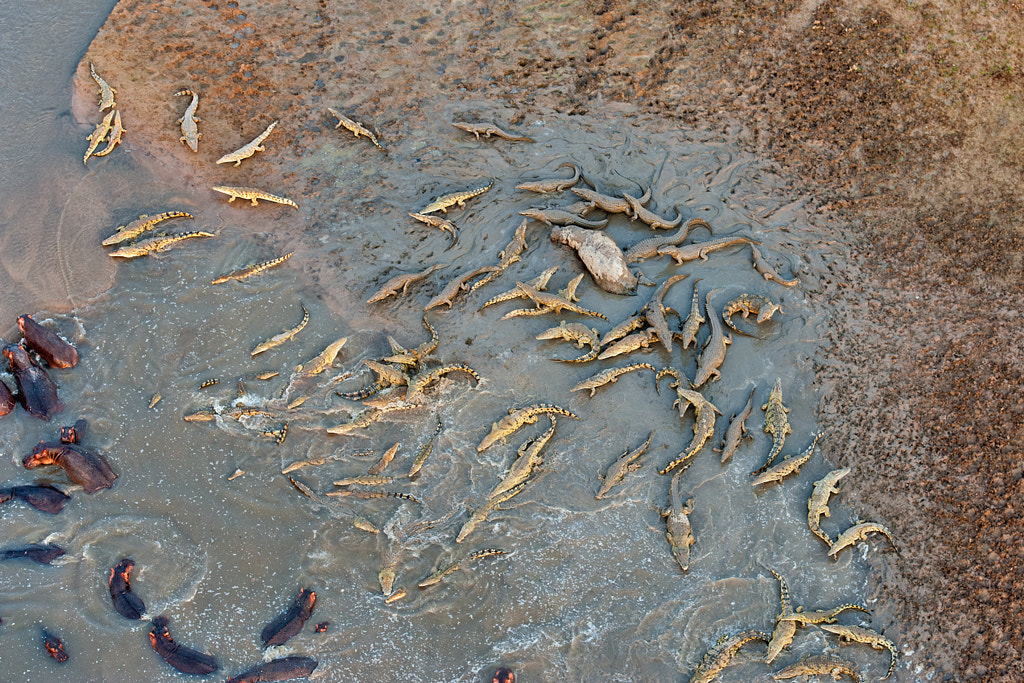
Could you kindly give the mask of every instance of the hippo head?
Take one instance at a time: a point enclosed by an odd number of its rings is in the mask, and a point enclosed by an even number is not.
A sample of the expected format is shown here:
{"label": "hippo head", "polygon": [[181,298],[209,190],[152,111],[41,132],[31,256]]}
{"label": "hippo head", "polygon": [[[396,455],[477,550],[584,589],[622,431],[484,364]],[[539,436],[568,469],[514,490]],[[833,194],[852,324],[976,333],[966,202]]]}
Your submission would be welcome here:
{"label": "hippo head", "polygon": [[32,317],[28,314],[24,314],[19,316],[17,320],[18,326],[20,331],[24,334],[26,325],[26,320]]}
{"label": "hippo head", "polygon": [[33,366],[32,362],[25,348],[19,345],[11,344],[5,344],[3,347],[3,354],[10,362],[13,368],[19,370],[25,370]]}
{"label": "hippo head", "polygon": [[38,466],[54,464],[56,458],[59,453],[59,449],[55,449],[41,441],[30,454],[24,457],[22,462],[23,466],[30,469]]}

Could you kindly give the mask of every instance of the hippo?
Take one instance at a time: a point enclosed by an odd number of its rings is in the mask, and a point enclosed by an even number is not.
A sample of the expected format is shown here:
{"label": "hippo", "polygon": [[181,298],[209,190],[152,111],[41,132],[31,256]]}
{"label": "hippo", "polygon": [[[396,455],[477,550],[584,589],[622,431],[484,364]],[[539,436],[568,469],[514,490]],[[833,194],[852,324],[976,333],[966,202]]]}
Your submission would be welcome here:
{"label": "hippo", "polygon": [[59,663],[63,663],[68,660],[68,656],[64,650],[64,646],[60,638],[44,629],[42,631],[43,645],[48,654]]}
{"label": "hippo", "polygon": [[16,399],[10,390],[4,382],[0,381],[0,417],[6,415],[12,411],[16,404]]}
{"label": "hippo", "polygon": [[29,413],[44,420],[48,421],[52,415],[63,410],[64,406],[57,394],[57,387],[44,370],[34,363],[25,349],[18,345],[6,344],[3,348],[3,354],[9,361],[18,389],[18,400]]}
{"label": "hippo", "polygon": [[0,504],[14,498],[30,505],[38,510],[52,514],[56,514],[60,512],[70,497],[58,489],[48,485],[23,485],[0,489]]}
{"label": "hippo", "polygon": [[26,346],[37,353],[45,360],[50,367],[59,368],[68,368],[73,367],[79,362],[79,355],[75,348],[52,331],[42,326],[32,319],[30,315],[24,314],[17,319],[19,328],[24,336]]}
{"label": "hippo", "polygon": [[117,476],[103,456],[73,443],[48,443],[40,442],[29,455],[22,459],[23,466],[30,469],[42,465],[55,465],[61,467],[72,481],[83,486],[86,492],[91,494],[101,489],[110,488]]}
{"label": "hippo", "polygon": [[307,677],[314,671],[318,664],[316,659],[306,656],[288,656],[260,664],[235,677],[229,677],[226,683],[262,683],[276,681],[284,681]]}
{"label": "hippo", "polygon": [[33,544],[25,547],[0,550],[0,559],[4,560],[24,558],[32,560],[40,564],[44,564],[48,565],[55,559],[59,558],[65,554],[65,550],[57,546],[48,544]]}
{"label": "hippo", "polygon": [[264,648],[273,645],[281,645],[300,631],[303,625],[310,617],[314,609],[316,600],[316,592],[310,589],[302,589],[294,602],[288,610],[278,616],[263,628],[261,632],[261,640]]}
{"label": "hippo", "polygon": [[76,444],[80,443],[82,437],[87,429],[88,423],[83,417],[72,426],[61,427],[60,432],[59,441],[64,444]]}
{"label": "hippo", "polygon": [[215,672],[219,668],[214,657],[210,655],[178,644],[171,637],[167,628],[168,619],[162,615],[153,619],[149,639],[152,647],[168,664],[183,673],[205,675]]}
{"label": "hippo", "polygon": [[142,600],[132,592],[130,581],[130,574],[135,564],[133,560],[125,558],[112,568],[108,582],[109,590],[115,610],[124,617],[134,620],[140,620],[145,612],[145,606]]}

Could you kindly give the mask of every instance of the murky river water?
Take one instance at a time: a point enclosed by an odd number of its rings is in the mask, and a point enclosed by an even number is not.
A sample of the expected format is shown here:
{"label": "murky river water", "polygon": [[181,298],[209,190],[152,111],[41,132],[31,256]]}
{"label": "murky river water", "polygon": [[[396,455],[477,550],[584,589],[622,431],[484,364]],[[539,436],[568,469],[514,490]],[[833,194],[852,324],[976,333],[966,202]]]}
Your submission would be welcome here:
{"label": "murky river water", "polygon": [[[53,66],[26,80],[24,64],[3,53],[3,77],[20,81],[27,100],[52,113],[33,120],[32,134],[3,146],[3,258],[7,273],[0,329],[15,340],[15,315],[33,311],[77,344],[83,361],[72,370],[52,371],[68,409],[49,425],[17,411],[0,423],[6,482],[65,481],[62,475],[21,469],[20,459],[38,440],[55,440],[58,425],[88,419],[85,445],[105,453],[120,476],[112,490],[86,495],[78,489],[64,512],[54,518],[16,503],[5,504],[0,520],[6,545],[50,540],[68,550],[51,568],[17,560],[0,564],[0,680],[173,680],[179,678],[148,646],[148,622],[128,622],[112,610],[106,584],[109,568],[128,555],[138,564],[132,584],[153,615],[167,614],[176,640],[216,655],[225,675],[260,661],[259,630],[306,586],[318,591],[316,611],[300,635],[275,652],[315,655],[319,680],[478,681],[500,664],[514,668],[520,681],[684,681],[719,635],[755,628],[770,630],[779,609],[778,585],[758,560],[787,576],[796,604],[812,609],[866,600],[867,568],[863,545],[832,563],[805,523],[812,482],[831,469],[817,453],[794,480],[753,491],[748,473],[763,461],[770,444],[759,408],[779,377],[794,430],[783,453],[803,451],[815,430],[814,358],[827,310],[814,291],[831,255],[812,233],[798,195],[753,155],[686,131],[646,132],[644,121],[617,116],[528,119],[520,125],[537,143],[478,142],[441,122],[418,138],[393,142],[390,157],[331,131],[307,163],[321,166],[337,192],[294,198],[302,209],[226,204],[204,191],[154,178],[123,149],[82,170],[83,130],[68,116],[70,73],[107,8],[78,3],[59,48],[34,40],[56,17],[1,22],[22,45],[22,55]],[[652,281],[689,272],[664,301],[685,316],[696,277],[702,293],[723,286],[717,305],[744,291],[769,294],[784,310],[754,338],[734,336],[722,373],[703,393],[723,411],[715,437],[682,478],[696,540],[688,573],[681,572],[670,551],[659,510],[668,504],[669,477],[657,474],[692,438],[692,412],[680,421],[665,381],[656,395],[652,372],[630,373],[592,397],[568,389],[597,370],[637,361],[676,366],[692,378],[697,352],[653,348],[622,358],[576,365],[551,362],[584,353],[564,342],[535,342],[534,336],[565,318],[607,330],[611,324],[566,314],[499,320],[517,301],[478,311],[484,300],[557,264],[550,291],[559,289],[581,269],[573,252],[548,240],[549,229],[531,221],[523,259],[490,285],[428,315],[439,333],[438,360],[468,364],[484,378],[478,385],[455,373],[430,390],[423,408],[396,413],[349,436],[328,436],[323,428],[352,420],[362,408],[333,394],[369,382],[360,360],[388,356],[387,334],[411,348],[428,338],[419,321],[424,304],[453,276],[495,261],[528,206],[571,203],[569,192],[545,197],[513,189],[522,180],[553,176],[562,161],[575,162],[606,194],[652,186],[654,211],[707,219],[717,233],[750,232],[785,273],[799,272],[802,286],[790,289],[766,282],[751,268],[749,249],[732,249],[681,267],[662,257],[640,265]],[[546,417],[480,454],[475,446],[507,409],[539,402],[559,404],[582,419],[561,418],[546,451],[543,477],[457,545],[457,530],[502,476],[521,443],[547,429]],[[339,477],[361,474],[396,440],[402,445],[388,473],[407,472],[415,452],[433,433],[436,415],[443,427],[418,478],[390,485],[423,501],[333,499],[326,508],[303,496],[280,471],[295,461],[326,458],[292,474],[315,491],[326,492]],[[197,215],[177,230],[213,228],[218,237],[144,259],[112,264],[99,239],[134,216],[173,208]],[[384,529],[456,511],[451,521],[406,544],[395,581],[409,596],[386,605],[376,579],[390,541],[352,526],[356,514]],[[405,218],[437,194],[474,187],[493,177],[496,187],[450,215],[462,230],[458,246],[446,252],[447,236]],[[642,466],[604,500],[595,500],[599,475],[619,454],[642,443],[652,429],[656,433]],[[240,378],[250,405],[272,406],[266,421],[184,423],[187,412],[232,406]],[[727,466],[711,451],[753,385],[757,386],[748,439]],[[334,369],[281,397],[294,368],[340,336],[349,337]],[[644,305],[653,290],[642,287],[636,298],[605,294],[586,279],[580,302],[618,322]],[[435,263],[446,265],[398,299],[363,303],[387,278]],[[415,586],[439,563],[486,547],[509,551],[468,565],[429,589]],[[291,261],[253,280],[211,286],[213,276],[293,250]],[[754,647],[722,674],[722,681],[771,680]],[[311,322],[295,339],[254,359],[248,353],[257,342],[298,322],[303,305]],[[625,246],[650,235],[646,227],[615,215],[606,231]],[[827,646],[823,631],[802,629],[783,664]],[[40,647],[40,625],[62,636],[72,659],[59,666]],[[869,674],[884,675],[888,655],[859,647],[843,651]],[[504,117],[506,113],[479,101],[446,110],[447,119]],[[824,525],[834,535],[857,518],[838,504]],[[18,279],[43,267],[49,279],[19,299]],[[4,98],[3,129],[20,131],[23,113]],[[284,444],[260,434],[289,422]],[[282,405],[302,392],[311,398],[290,412]],[[313,622],[330,620],[326,634],[313,633]],[[264,370],[281,373],[265,383],[253,377]]]}

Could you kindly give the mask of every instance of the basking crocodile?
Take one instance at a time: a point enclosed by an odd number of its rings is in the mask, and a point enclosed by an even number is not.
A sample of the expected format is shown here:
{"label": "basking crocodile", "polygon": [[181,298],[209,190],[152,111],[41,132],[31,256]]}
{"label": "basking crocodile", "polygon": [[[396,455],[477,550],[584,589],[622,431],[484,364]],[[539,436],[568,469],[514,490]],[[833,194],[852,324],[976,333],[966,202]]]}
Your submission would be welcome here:
{"label": "basking crocodile", "polygon": [[625,366],[603,370],[582,381],[573,387],[570,391],[575,391],[590,390],[590,396],[593,397],[597,389],[606,384],[616,382],[621,375],[640,369],[648,369],[656,372],[656,370],[650,363],[640,362]]}
{"label": "basking crocodile", "polygon": [[160,252],[177,243],[189,239],[203,237],[215,237],[213,233],[202,231],[194,231],[183,233],[175,234],[143,240],[120,248],[108,253],[113,258],[133,258],[145,256],[154,252]]}
{"label": "basking crocodile", "polygon": [[[528,296],[518,286],[491,298],[482,305],[479,310],[489,306],[518,298],[524,298]],[[545,291],[550,279],[557,270],[559,266],[554,266],[544,271],[538,276],[528,281],[528,285],[538,291]]]}
{"label": "basking crocodile", "polygon": [[189,89],[184,89],[174,93],[175,96],[191,96],[191,102],[187,107],[182,117],[178,119],[182,134],[179,141],[185,144],[194,152],[198,152],[198,141],[202,138],[202,134],[198,130],[197,123],[202,121],[195,116],[198,103],[198,94]]}
{"label": "basking crocodile", "polygon": [[794,456],[788,456],[759,475],[752,483],[753,487],[772,482],[781,482],[785,477],[799,472],[800,468],[812,457],[817,442],[821,434],[815,434],[809,447],[799,454]]}
{"label": "basking crocodile", "polygon": [[753,396],[756,389],[756,384],[751,390],[747,401],[743,409],[732,417],[725,435],[721,450],[721,463],[726,463],[734,454],[743,439],[747,437],[748,432],[745,426],[745,422],[752,410],[753,404]]}
{"label": "basking crocodile", "polygon": [[675,232],[669,235],[652,237],[639,241],[624,252],[626,263],[633,264],[658,255],[658,248],[665,246],[676,246],[685,241],[692,229],[696,227],[703,227],[711,231],[710,225],[702,219],[694,218],[686,222]]}
{"label": "basking crocodile", "polygon": [[688,389],[683,386],[683,377],[673,368],[665,368],[657,373],[656,382],[666,375],[674,377],[675,381],[670,383],[670,387],[676,390],[677,398],[673,407],[678,407],[680,416],[684,415],[687,407],[683,400],[694,407],[696,415],[693,428],[694,436],[689,445],[681,454],[662,469],[659,474],[666,474],[676,467],[687,462],[697,454],[714,434],[716,415],[722,412],[698,391]]}
{"label": "basking crocodile", "polygon": [[701,277],[693,281],[693,292],[690,311],[687,317],[682,323],[679,335],[683,350],[687,349],[692,342],[696,347],[696,340],[700,325],[706,321],[700,311],[700,301],[697,283],[701,281]]}
{"label": "basking crocodile", "polygon": [[211,284],[220,284],[233,280],[243,280],[255,276],[288,260],[295,252],[289,252],[279,257],[251,265],[216,278]]}
{"label": "basking crocodile", "polygon": [[704,347],[698,359],[697,373],[693,382],[693,387],[698,388],[713,377],[717,379],[721,377],[720,368],[726,358],[726,347],[732,343],[731,336],[725,336],[720,317],[712,306],[711,299],[720,290],[716,289],[707,293],[705,299],[705,307],[711,328],[711,335]]}
{"label": "basking crocodile", "polygon": [[251,358],[259,354],[276,347],[291,339],[308,324],[310,317],[308,312],[303,305],[300,305],[303,311],[303,316],[299,324],[280,333],[258,344],[251,352]]}
{"label": "basking crocodile", "polygon": [[299,208],[295,202],[285,197],[273,194],[257,188],[248,187],[226,186],[213,186],[212,190],[216,191],[229,196],[229,204],[236,199],[250,200],[252,205],[256,207],[259,203],[258,200],[263,200],[290,206],[297,209]]}
{"label": "basking crocodile", "polygon": [[338,119],[338,123],[335,125],[335,129],[342,127],[353,133],[354,137],[366,136],[379,150],[386,152],[387,150],[381,146],[375,134],[361,124],[341,114],[334,109],[328,107],[329,112]]}
{"label": "basking crocodile", "polygon": [[588,220],[579,215],[563,209],[551,208],[544,209],[538,208],[529,208],[519,212],[519,215],[541,222],[549,226],[558,225],[563,226],[574,225],[586,228],[599,229],[608,225],[608,218],[597,221]]}
{"label": "basking crocodile", "polygon": [[451,239],[446,250],[451,249],[458,241],[458,227],[451,221],[442,217],[426,214],[413,212],[407,215],[421,222],[451,234]]}
{"label": "basking crocodile", "polygon": [[602,485],[594,498],[600,500],[615,486],[619,483],[630,473],[640,468],[642,464],[636,461],[648,448],[655,432],[651,431],[645,442],[635,449],[624,451],[608,468],[602,479]]}
{"label": "basking crocodile", "polygon": [[516,186],[516,189],[520,189],[540,193],[560,192],[575,185],[581,177],[581,171],[579,167],[570,162],[563,162],[556,167],[556,170],[564,167],[573,168],[573,178],[565,179],[558,178],[524,182]]}
{"label": "basking crocodile", "polygon": [[661,513],[666,522],[666,537],[672,550],[673,555],[684,572],[688,571],[689,566],[690,548],[695,542],[688,515],[693,511],[693,498],[687,499],[684,504],[680,488],[681,474],[686,469],[681,469],[673,475],[670,487],[670,502],[669,507]]}
{"label": "basking crocodile", "polygon": [[279,121],[274,121],[259,135],[251,141],[242,147],[219,158],[215,163],[219,164],[234,162],[236,167],[240,165],[241,161],[252,156],[257,152],[265,151],[262,143],[271,133]]}
{"label": "basking crocodile", "polygon": [[672,338],[665,315],[665,311],[662,301],[670,286],[690,276],[687,274],[677,274],[666,279],[656,288],[651,298],[644,309],[644,315],[649,325],[656,333],[666,350],[671,354],[672,348]]}
{"label": "basking crocodile", "polygon": [[597,330],[586,326],[580,323],[567,323],[563,319],[559,325],[544,331],[535,337],[538,340],[545,340],[560,339],[575,343],[578,349],[588,344],[592,349],[589,353],[574,359],[564,359],[556,358],[552,360],[570,363],[587,362],[598,357],[599,349],[599,334]]}
{"label": "basking crocodile", "polygon": [[849,643],[856,642],[867,644],[877,650],[888,649],[891,656],[890,666],[886,675],[880,680],[885,680],[889,678],[894,670],[897,662],[897,651],[894,643],[880,634],[870,629],[856,626],[832,625],[822,625],[821,629],[840,636],[840,643],[844,645]]}
{"label": "basking crocodile", "polygon": [[376,302],[392,296],[396,296],[400,294],[405,294],[409,286],[413,283],[425,279],[436,270],[445,267],[438,264],[434,264],[419,273],[401,274],[391,278],[374,294],[367,300],[367,304]]}
{"label": "basking crocodile", "polygon": [[494,124],[488,123],[453,122],[453,126],[464,131],[475,134],[477,140],[479,140],[481,135],[488,138],[493,136],[513,141],[535,142],[532,138],[525,136],[520,136],[509,133],[503,130]]}
{"label": "basking crocodile", "polygon": [[118,226],[115,232],[102,241],[102,246],[112,246],[135,238],[144,232],[152,229],[159,223],[165,220],[176,218],[187,218],[192,219],[194,215],[181,211],[170,211],[151,216],[144,214],[124,226]]}
{"label": "basking crocodile", "polygon": [[[625,199],[602,194],[596,191],[583,188],[574,187],[571,191],[589,203],[594,207],[599,208],[607,213],[616,213],[631,214],[631,204]],[[639,198],[635,198],[634,201],[642,205],[647,203],[651,197],[651,188],[648,188],[646,192]]]}
{"label": "basking crocodile", "polygon": [[441,211],[447,213],[447,209],[453,206],[465,207],[465,202],[482,194],[493,187],[494,179],[492,178],[486,186],[479,187],[474,189],[446,194],[432,201],[423,209],[418,213],[427,214],[437,211]]}
{"label": "basking crocodile", "polygon": [[754,246],[755,242],[751,246],[754,269],[762,275],[765,280],[771,280],[788,287],[791,287],[799,284],[799,280],[796,276],[791,280],[787,280],[781,277],[777,272],[763,257],[758,249]]}
{"label": "basking crocodile", "polygon": [[781,378],[778,378],[776,383],[771,392],[768,401],[761,407],[765,414],[765,423],[763,431],[772,435],[773,445],[770,450],[765,464],[750,474],[756,475],[766,470],[771,466],[783,447],[787,434],[792,433],[792,429],[789,423],[787,415],[790,411],[782,402]]}
{"label": "basking crocodile", "polygon": [[890,542],[898,554],[899,550],[891,533],[886,527],[879,523],[875,522],[858,522],[857,524],[843,532],[831,546],[828,553],[829,557],[837,558],[839,553],[847,547],[851,547],[859,541],[866,540],[869,534],[874,533],[879,533],[885,536]]}
{"label": "basking crocodile", "polygon": [[808,523],[810,530],[831,548],[833,544],[832,538],[820,528],[820,520],[821,516],[830,517],[828,502],[831,495],[839,492],[838,484],[840,480],[851,472],[851,468],[842,468],[830,472],[821,479],[815,482],[812,494],[808,501]]}
{"label": "basking crocodile", "polygon": [[581,419],[571,412],[556,405],[540,403],[517,409],[509,409],[509,414],[493,423],[489,433],[477,447],[477,452],[481,452],[499,440],[503,441],[520,428],[526,425],[535,423],[541,415],[554,413],[577,419]]}
{"label": "basking crocodile", "polygon": [[771,319],[775,312],[783,313],[780,306],[771,301],[768,297],[761,295],[744,293],[726,303],[722,311],[723,320],[731,329],[740,334],[747,336],[754,336],[737,327],[732,321],[731,316],[740,311],[744,320],[751,314],[756,315],[756,322],[759,324]]}
{"label": "basking crocodile", "polygon": [[709,650],[705,655],[688,683],[711,683],[723,669],[729,665],[742,646],[755,640],[760,640],[766,643],[770,640],[770,634],[756,630],[747,630],[731,636],[723,636]]}
{"label": "basking crocodile", "polygon": [[759,243],[749,237],[743,236],[727,236],[682,246],[666,246],[658,247],[657,255],[669,255],[679,264],[699,259],[708,260],[708,254],[728,247],[743,244],[755,244]]}
{"label": "basking crocodile", "polygon": [[99,107],[100,111],[116,106],[114,97],[116,90],[109,86],[107,82],[97,74],[94,64],[90,63],[90,70],[91,76],[97,84],[100,89],[100,98]]}
{"label": "basking crocodile", "polygon": [[854,683],[860,683],[860,676],[853,663],[833,655],[823,654],[805,656],[799,661],[773,674],[773,680],[785,680],[802,677],[806,680],[810,677],[828,675],[838,682],[844,675],[849,676]]}
{"label": "basking crocodile", "polygon": [[674,228],[680,224],[682,220],[682,216],[677,207],[676,210],[677,216],[673,219],[667,219],[658,215],[644,207],[639,198],[633,197],[627,193],[623,193],[624,198],[630,207],[630,212],[633,220],[638,219],[647,224],[653,229],[669,229]]}

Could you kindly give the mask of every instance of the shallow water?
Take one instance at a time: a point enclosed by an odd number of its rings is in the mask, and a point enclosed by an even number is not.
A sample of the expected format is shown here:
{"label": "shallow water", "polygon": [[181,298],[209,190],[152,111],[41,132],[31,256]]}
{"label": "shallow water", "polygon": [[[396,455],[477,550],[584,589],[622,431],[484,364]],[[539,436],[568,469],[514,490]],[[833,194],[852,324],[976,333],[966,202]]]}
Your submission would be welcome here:
{"label": "shallow water", "polygon": [[[331,131],[303,162],[323,170],[320,191],[295,198],[301,208],[230,204],[189,187],[155,179],[122,148],[81,176],[82,128],[56,116],[49,134],[60,151],[42,152],[37,184],[54,177],[52,207],[87,193],[97,208],[75,226],[82,231],[68,279],[21,299],[8,292],[0,324],[11,340],[14,316],[35,300],[73,316],[55,315],[52,324],[80,347],[81,365],[53,373],[68,408],[51,426],[18,411],[1,423],[7,482],[65,481],[59,473],[23,470],[19,460],[39,439],[54,440],[58,425],[89,419],[85,445],[105,453],[120,476],[113,489],[88,496],[79,491],[56,518],[9,502],[0,521],[9,544],[52,540],[69,552],[52,568],[18,561],[0,564],[0,679],[178,680],[147,645],[147,625],[114,614],[105,585],[109,568],[126,555],[137,561],[132,584],[153,615],[167,614],[176,640],[216,655],[225,674],[239,672],[260,660],[259,630],[307,585],[319,593],[313,620],[332,622],[326,634],[314,634],[311,624],[277,653],[316,655],[320,680],[477,681],[501,664],[515,668],[518,680],[684,681],[719,635],[753,628],[770,629],[779,608],[778,585],[758,560],[786,576],[796,604],[812,609],[867,600],[865,550],[883,552],[874,540],[832,562],[806,525],[806,500],[814,481],[830,469],[817,453],[796,478],[752,492],[748,474],[770,448],[759,407],[780,376],[793,430],[783,454],[801,452],[815,430],[814,358],[828,309],[814,292],[831,254],[812,229],[798,193],[756,156],[700,134],[616,114],[528,119],[518,126],[538,141],[532,145],[477,140],[448,128],[447,121],[471,118],[505,120],[509,114],[490,102],[448,105],[414,137],[393,141],[389,157]],[[689,573],[682,573],[669,551],[659,510],[666,505],[669,479],[656,472],[690,442],[693,413],[680,420],[669,390],[656,395],[651,372],[632,373],[588,396],[568,388],[600,369],[637,361],[675,365],[692,378],[697,352],[655,349],[583,366],[550,362],[584,353],[565,342],[535,342],[536,334],[566,318],[607,330],[610,323],[568,315],[498,319],[518,302],[477,310],[486,299],[557,264],[550,291],[563,287],[581,268],[570,250],[550,242],[548,228],[531,222],[523,259],[494,282],[429,315],[440,336],[439,361],[468,363],[484,378],[478,385],[455,373],[428,391],[427,403],[347,436],[328,437],[323,429],[352,419],[362,408],[333,395],[369,382],[360,360],[388,355],[387,334],[409,348],[425,341],[421,308],[451,277],[496,260],[528,206],[572,203],[575,194],[544,197],[513,189],[524,180],[563,174],[554,167],[569,159],[606,193],[653,187],[653,211],[707,219],[718,234],[750,230],[784,273],[799,272],[802,286],[790,290],[764,281],[750,267],[749,249],[732,249],[680,267],[662,257],[640,266],[653,281],[686,271],[664,302],[685,315],[698,276],[701,293],[724,286],[716,305],[743,291],[770,294],[786,312],[762,328],[763,338],[735,337],[721,374],[703,393],[723,411],[715,436],[683,477],[695,538]],[[401,555],[396,586],[408,589],[408,598],[386,606],[376,580],[389,541],[351,526],[356,514],[383,528],[478,506],[525,441],[548,428],[546,418],[479,454],[475,446],[507,409],[537,402],[557,403],[583,419],[559,418],[540,479],[458,545],[453,541],[467,513],[409,543]],[[433,431],[436,415],[444,426],[418,479],[390,485],[424,502],[335,499],[326,508],[304,497],[280,471],[294,461],[325,457],[327,462],[292,473],[316,492],[330,491],[334,479],[363,473],[377,459],[352,454],[403,444],[388,473],[407,472],[416,451]],[[196,214],[173,230],[213,228],[218,238],[184,244],[159,256],[113,264],[97,244],[113,227],[139,215],[175,208]],[[493,176],[495,188],[449,215],[462,229],[458,246],[446,252],[447,236],[405,217],[437,195],[482,185]],[[643,442],[650,430],[657,431],[642,468],[598,502],[599,475],[617,455]],[[757,387],[748,440],[727,466],[711,451],[753,385]],[[617,322],[644,304],[652,289],[630,298],[606,294],[585,279],[580,302]],[[185,423],[182,415],[211,406],[229,409],[243,380],[246,404],[268,406],[271,418]],[[288,390],[292,370],[341,335],[349,338],[333,370]],[[437,263],[447,265],[398,299],[363,304],[387,278]],[[415,587],[440,561],[492,546],[509,553],[477,561],[426,590]],[[214,276],[294,250],[292,260],[249,281],[210,286]],[[32,180],[5,170],[5,216],[24,216]],[[752,647],[721,675],[723,681],[771,680]],[[302,304],[311,322],[294,340],[252,359],[254,344],[298,322]],[[72,660],[60,667],[38,647],[40,624],[62,636]],[[808,627],[772,671],[826,645],[822,632]],[[625,246],[650,235],[648,228],[616,215],[606,231]],[[27,245],[48,244],[50,223],[22,224],[10,218],[3,237],[31,235]],[[883,675],[888,655],[857,647],[843,649],[868,674]],[[856,519],[840,498],[823,526],[834,535]],[[287,421],[290,429],[282,446],[262,435]],[[308,401],[291,412],[282,405],[305,393]],[[253,377],[267,369],[281,373],[265,383]]]}

